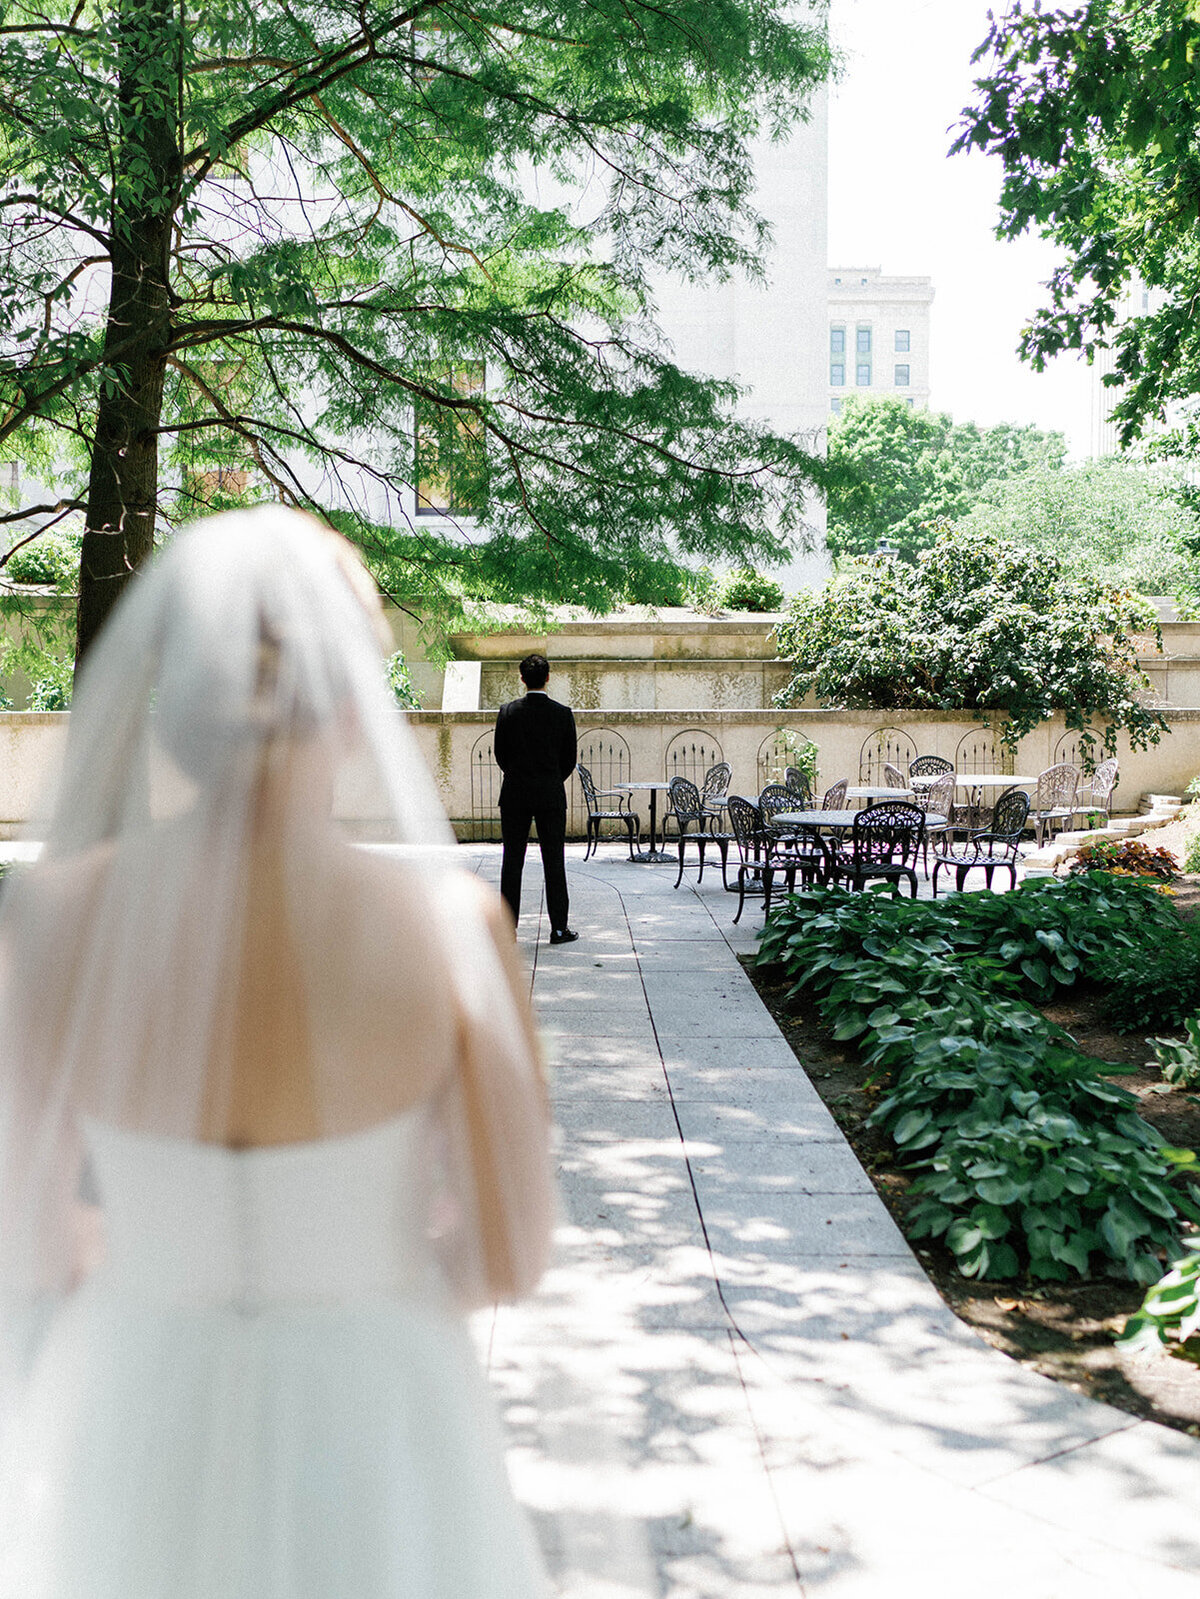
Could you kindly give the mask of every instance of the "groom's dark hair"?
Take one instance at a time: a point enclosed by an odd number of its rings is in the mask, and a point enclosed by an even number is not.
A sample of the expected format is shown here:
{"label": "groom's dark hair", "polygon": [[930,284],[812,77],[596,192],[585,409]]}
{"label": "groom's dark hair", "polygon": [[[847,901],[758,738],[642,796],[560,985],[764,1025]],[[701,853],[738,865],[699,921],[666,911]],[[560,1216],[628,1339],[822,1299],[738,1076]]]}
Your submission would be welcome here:
{"label": "groom's dark hair", "polygon": [[520,677],[527,688],[537,690],[543,688],[548,678],[550,669],[546,656],[535,653],[524,658],[519,665]]}

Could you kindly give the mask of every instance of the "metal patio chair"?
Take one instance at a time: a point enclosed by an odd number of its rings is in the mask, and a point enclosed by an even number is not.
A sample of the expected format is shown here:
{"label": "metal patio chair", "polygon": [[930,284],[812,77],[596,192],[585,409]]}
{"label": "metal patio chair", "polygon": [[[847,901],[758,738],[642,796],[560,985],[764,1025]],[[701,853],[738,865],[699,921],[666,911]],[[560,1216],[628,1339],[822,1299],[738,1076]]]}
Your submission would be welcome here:
{"label": "metal patio chair", "polygon": [[810,783],[804,772],[796,766],[790,766],[785,769],[784,780],[785,784],[792,792],[796,800],[796,809],[812,809],[814,801]]}
{"label": "metal patio chair", "polygon": [[848,838],[829,853],[827,878],[832,882],[846,881],[859,890],[870,880],[888,881],[897,886],[903,881],[910,882],[912,898],[917,897],[916,863],[922,849],[925,821],[921,808],[909,801],[891,800],[875,804],[858,812]]}
{"label": "metal patio chair", "polygon": [[[935,778],[928,788],[917,795],[915,802],[922,810],[926,818],[922,848],[923,868],[927,877],[929,873],[929,849],[931,844],[952,836],[955,830],[953,814],[956,777],[953,769]],[[930,816],[940,816],[946,819],[939,823],[930,823]]]}
{"label": "metal patio chair", "polygon": [[1044,837],[1067,824],[1077,809],[1078,769],[1070,763],[1059,763],[1045,770],[1039,775],[1028,821],[1033,824],[1037,846],[1041,847]]}
{"label": "metal patio chair", "polygon": [[697,846],[699,869],[697,883],[702,880],[707,846],[711,844],[716,846],[720,854],[723,883],[727,889],[727,860],[730,834],[711,831],[711,814],[706,812],[700,790],[688,779],[678,776],[671,779],[668,790],[669,808],[667,815],[676,821],[679,868],[674,887],[679,888],[684,872],[686,847],[689,843]]}
{"label": "metal patio chair", "polygon": [[710,766],[706,772],[701,787],[701,799],[706,814],[718,821],[725,811],[732,772],[731,764],[722,760]]}
{"label": "metal patio chair", "polygon": [[1119,781],[1119,761],[1115,758],[1111,758],[1098,764],[1087,786],[1087,794],[1078,796],[1077,809],[1080,814],[1102,812],[1107,820],[1111,816],[1113,793]]}
{"label": "metal patio chair", "polygon": [[762,813],[754,803],[742,796],[730,795],[728,805],[731,828],[739,859],[737,878],[738,908],[734,918],[735,925],[740,919],[747,893],[761,893],[764,901],[764,912],[769,913],[773,885],[776,878],[782,876],[791,891],[798,875],[807,884],[824,880],[827,866],[827,851],[819,838],[812,834],[789,840],[783,846],[765,824]]}
{"label": "metal patio chair", "polygon": [[955,773],[954,763],[943,757],[933,755],[917,756],[909,764],[909,777],[937,777]]}
{"label": "metal patio chair", "polygon": [[[640,816],[630,808],[631,795],[616,790],[610,791],[597,790],[592,774],[586,766],[579,764],[576,769],[584,796],[587,812],[585,861],[598,849],[601,821],[610,820],[620,822],[628,831],[630,859],[634,856],[635,840],[640,843]],[[600,800],[617,799],[617,808],[607,809],[601,806]]]}
{"label": "metal patio chair", "polygon": [[986,887],[990,890],[994,873],[998,870],[1008,870],[1012,887],[1016,887],[1016,870],[1020,860],[1020,842],[1030,810],[1030,796],[1022,790],[1012,787],[1002,792],[994,805],[989,828],[971,834],[960,844],[948,843],[944,850],[935,850],[931,892],[936,899],[939,870],[943,867],[954,870],[956,890],[962,891],[968,872],[974,869],[984,870]]}

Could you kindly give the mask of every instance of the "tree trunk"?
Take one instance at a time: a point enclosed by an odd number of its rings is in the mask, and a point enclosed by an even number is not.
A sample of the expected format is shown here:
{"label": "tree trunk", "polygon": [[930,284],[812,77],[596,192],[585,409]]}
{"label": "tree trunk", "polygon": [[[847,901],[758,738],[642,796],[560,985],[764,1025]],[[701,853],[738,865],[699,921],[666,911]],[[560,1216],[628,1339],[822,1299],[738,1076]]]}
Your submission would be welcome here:
{"label": "tree trunk", "polygon": [[164,0],[125,0],[121,20],[119,162],[113,196],[110,299],[105,342],[114,359],[101,383],[89,481],[80,575],[76,657],[77,668],[133,573],[152,551],[157,500],[158,434],[172,315],[169,279],[171,233],[181,177],[176,108],[178,89],[177,51],[170,32],[171,17]]}

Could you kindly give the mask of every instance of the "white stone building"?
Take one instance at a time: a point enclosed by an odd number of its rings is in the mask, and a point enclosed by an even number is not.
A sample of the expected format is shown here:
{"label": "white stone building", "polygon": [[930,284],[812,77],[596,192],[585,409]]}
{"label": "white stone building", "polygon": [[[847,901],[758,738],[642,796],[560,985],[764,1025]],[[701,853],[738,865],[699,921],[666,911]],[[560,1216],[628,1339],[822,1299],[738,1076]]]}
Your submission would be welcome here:
{"label": "white stone building", "polygon": [[[758,141],[754,148],[757,188],[753,204],[772,226],[773,243],[762,284],[735,278],[726,284],[690,283],[665,277],[659,281],[659,322],[681,367],[736,381],[746,391],[740,409],[746,417],[767,422],[776,432],[805,434],[815,450],[823,451],[828,406],[825,391],[827,216],[827,98],[823,89],[813,99],[809,120],[796,127],[785,142]],[[830,563],[824,544],[824,505],[815,499],[806,510],[814,548],[797,552],[791,563],[774,574],[788,590],[817,585],[829,575]]]}
{"label": "white stone building", "polygon": [[905,400],[909,406],[925,408],[929,402],[930,307],[935,293],[929,277],[884,276],[878,267],[832,267],[828,272],[826,408],[835,415],[848,394],[885,396]]}

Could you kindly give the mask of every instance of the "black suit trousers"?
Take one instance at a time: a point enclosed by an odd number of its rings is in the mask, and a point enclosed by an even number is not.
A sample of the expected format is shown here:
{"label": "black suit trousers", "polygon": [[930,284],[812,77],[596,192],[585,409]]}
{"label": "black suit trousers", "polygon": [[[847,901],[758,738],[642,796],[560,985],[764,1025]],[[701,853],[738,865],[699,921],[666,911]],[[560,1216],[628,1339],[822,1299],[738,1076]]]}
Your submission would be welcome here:
{"label": "black suit trousers", "polygon": [[522,877],[531,824],[536,823],[544,876],[547,908],[551,929],[557,931],[567,928],[569,904],[564,854],[567,809],[565,794],[560,790],[558,797],[503,796],[500,805],[502,840],[501,894],[509,906],[515,920],[519,920]]}

